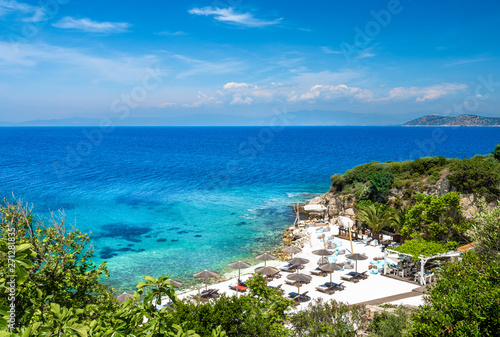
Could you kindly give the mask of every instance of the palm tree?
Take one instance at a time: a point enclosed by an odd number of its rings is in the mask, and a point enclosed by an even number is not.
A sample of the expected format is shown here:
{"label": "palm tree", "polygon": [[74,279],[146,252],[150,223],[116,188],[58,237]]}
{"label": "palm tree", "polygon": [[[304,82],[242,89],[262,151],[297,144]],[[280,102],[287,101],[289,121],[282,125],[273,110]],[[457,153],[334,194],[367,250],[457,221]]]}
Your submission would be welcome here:
{"label": "palm tree", "polygon": [[400,208],[402,209],[397,209],[393,210],[389,216],[389,225],[395,229],[397,233],[401,233],[402,230],[405,225],[406,221],[406,213],[407,215],[409,209],[407,208]]}
{"label": "palm tree", "polygon": [[386,227],[390,225],[390,216],[391,212],[389,208],[385,205],[378,203],[374,203],[369,205],[360,207],[358,211],[357,219],[364,223],[371,229],[373,238],[378,240],[381,230]]}

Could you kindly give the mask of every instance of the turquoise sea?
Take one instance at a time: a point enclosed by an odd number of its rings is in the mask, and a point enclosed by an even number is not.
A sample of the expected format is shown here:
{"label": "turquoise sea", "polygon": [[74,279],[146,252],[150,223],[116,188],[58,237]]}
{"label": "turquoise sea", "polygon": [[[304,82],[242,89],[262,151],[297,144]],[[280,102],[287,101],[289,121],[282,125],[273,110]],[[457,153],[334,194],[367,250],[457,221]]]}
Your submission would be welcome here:
{"label": "turquoise sea", "polygon": [[98,128],[61,127],[18,127],[0,129],[0,195],[10,200],[14,197],[34,205],[34,211],[46,218],[53,211],[64,209],[67,222],[90,234],[96,250],[95,263],[107,261],[111,272],[110,284],[120,290],[132,290],[144,275],[158,276],[167,274],[189,283],[193,281],[192,274],[204,268],[225,273],[227,263],[240,259],[254,262],[251,257],[281,242],[279,234],[295,220],[291,205],[327,191],[330,185],[330,176],[370,161],[407,160],[436,155],[461,158],[489,153],[500,140],[500,128],[420,128],[386,127],[123,127],[102,131]]}

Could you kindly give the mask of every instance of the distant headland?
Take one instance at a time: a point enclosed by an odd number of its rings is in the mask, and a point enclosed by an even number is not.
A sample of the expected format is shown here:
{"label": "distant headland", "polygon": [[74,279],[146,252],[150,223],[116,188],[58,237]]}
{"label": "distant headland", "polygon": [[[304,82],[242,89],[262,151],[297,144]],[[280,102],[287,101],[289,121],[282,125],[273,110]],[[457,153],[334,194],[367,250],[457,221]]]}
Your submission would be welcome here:
{"label": "distant headland", "polygon": [[431,115],[424,116],[413,120],[402,125],[405,126],[452,126],[481,127],[496,127],[500,126],[500,118],[494,117],[485,117],[474,115],[463,114],[456,117],[447,116]]}

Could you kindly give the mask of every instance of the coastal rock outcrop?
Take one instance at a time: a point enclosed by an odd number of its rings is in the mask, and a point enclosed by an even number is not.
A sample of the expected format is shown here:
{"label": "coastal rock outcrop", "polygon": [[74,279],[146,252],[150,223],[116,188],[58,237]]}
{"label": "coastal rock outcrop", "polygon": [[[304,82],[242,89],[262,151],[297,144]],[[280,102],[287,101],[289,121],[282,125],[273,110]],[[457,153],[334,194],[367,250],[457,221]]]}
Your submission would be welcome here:
{"label": "coastal rock outcrop", "polygon": [[[335,219],[339,216],[345,216],[353,218],[356,213],[355,204],[357,201],[355,195],[351,193],[345,194],[332,188],[326,193],[309,200],[304,204],[299,205],[299,210],[302,214],[306,214],[310,219],[326,219],[330,220]],[[435,195],[439,196],[454,191],[447,178],[448,170],[442,170],[440,179],[434,182],[424,181],[420,184],[414,184],[403,186],[399,188],[392,187],[387,198],[387,203],[392,206],[405,206],[409,201],[410,197],[417,193],[421,193],[427,195]],[[472,194],[460,194],[463,214],[469,220],[473,218],[473,215],[478,209],[479,196]],[[320,205],[325,207],[326,211],[305,211],[304,205]],[[489,202],[488,207],[490,208],[498,206],[496,202]]]}

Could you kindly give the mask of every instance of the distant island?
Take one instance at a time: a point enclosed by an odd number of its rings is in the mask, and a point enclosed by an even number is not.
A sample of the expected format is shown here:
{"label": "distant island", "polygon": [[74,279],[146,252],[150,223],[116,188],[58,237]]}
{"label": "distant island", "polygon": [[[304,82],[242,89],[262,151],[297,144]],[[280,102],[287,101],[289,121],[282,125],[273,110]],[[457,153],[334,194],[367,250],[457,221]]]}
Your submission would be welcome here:
{"label": "distant island", "polygon": [[480,126],[484,127],[487,126],[500,126],[500,118],[494,117],[485,117],[474,115],[463,114],[456,117],[447,116],[431,115],[424,116],[413,120],[402,125],[405,126],[465,126],[469,127]]}

